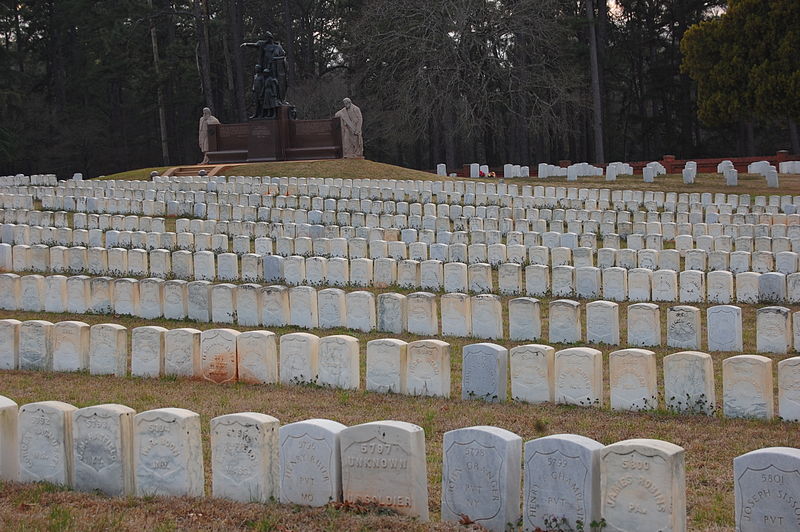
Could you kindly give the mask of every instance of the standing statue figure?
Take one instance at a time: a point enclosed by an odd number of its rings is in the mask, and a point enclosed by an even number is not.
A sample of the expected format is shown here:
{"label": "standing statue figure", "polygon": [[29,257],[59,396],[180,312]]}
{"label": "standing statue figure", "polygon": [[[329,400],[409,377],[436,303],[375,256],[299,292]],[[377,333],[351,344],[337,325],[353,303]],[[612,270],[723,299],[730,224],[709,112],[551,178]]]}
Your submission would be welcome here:
{"label": "standing statue figure", "polygon": [[264,38],[254,43],[242,43],[240,47],[250,47],[259,48],[260,53],[253,84],[253,90],[256,107],[255,114],[250,118],[271,118],[277,115],[276,108],[286,104],[285,98],[288,84],[285,52],[281,45],[275,42],[273,35],[267,31]]}
{"label": "standing statue figure", "polygon": [[216,117],[212,115],[210,108],[206,107],[203,110],[203,114],[199,122],[199,129],[198,140],[200,149],[204,156],[201,164],[206,164],[208,160],[207,152],[209,151],[208,132],[208,125],[220,124],[220,121]]}
{"label": "standing statue figure", "polygon": [[349,98],[343,98],[344,107],[335,113],[335,117],[341,118],[342,126],[342,136],[343,158],[363,158],[363,146],[362,129],[363,121],[361,112],[359,107],[353,104]]}

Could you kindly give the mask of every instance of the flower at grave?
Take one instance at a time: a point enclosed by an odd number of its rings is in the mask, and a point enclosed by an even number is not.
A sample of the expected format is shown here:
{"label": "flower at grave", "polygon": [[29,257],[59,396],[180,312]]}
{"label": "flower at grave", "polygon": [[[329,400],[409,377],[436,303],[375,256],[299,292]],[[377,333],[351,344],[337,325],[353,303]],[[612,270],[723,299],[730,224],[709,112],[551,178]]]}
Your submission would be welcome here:
{"label": "flower at grave", "polygon": [[493,171],[489,173],[488,177],[492,178],[496,178],[496,173]]}
{"label": "flower at grave", "polygon": [[479,170],[479,177],[486,177],[486,176],[485,172],[481,170],[480,172]]}

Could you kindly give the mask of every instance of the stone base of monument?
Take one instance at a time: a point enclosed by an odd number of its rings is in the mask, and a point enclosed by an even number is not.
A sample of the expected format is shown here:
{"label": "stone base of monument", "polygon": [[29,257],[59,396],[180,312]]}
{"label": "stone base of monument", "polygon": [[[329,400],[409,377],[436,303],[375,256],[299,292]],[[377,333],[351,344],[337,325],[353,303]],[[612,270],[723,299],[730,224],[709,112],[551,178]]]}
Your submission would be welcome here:
{"label": "stone base of monument", "polygon": [[254,120],[244,123],[210,125],[208,129],[209,149],[207,153],[209,164],[322,159],[336,159],[342,157],[341,123],[339,119],[303,120],[290,119],[290,106],[283,106],[278,109],[276,118]]}

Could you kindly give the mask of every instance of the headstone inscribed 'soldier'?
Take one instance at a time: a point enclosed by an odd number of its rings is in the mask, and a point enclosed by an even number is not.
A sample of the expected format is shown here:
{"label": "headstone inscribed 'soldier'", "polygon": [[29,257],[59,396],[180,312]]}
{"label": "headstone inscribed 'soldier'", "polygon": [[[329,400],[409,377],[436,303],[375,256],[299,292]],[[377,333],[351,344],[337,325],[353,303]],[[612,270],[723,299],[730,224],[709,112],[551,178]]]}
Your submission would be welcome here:
{"label": "headstone inscribed 'soldier'", "polygon": [[783,420],[790,421],[800,421],[800,357],[793,357],[781,361],[778,365],[778,393],[779,415]]}
{"label": "headstone inscribed 'soldier'", "polygon": [[258,384],[274,383],[278,381],[278,359],[276,335],[269,331],[248,331],[239,334],[236,338],[237,362],[237,381]]}
{"label": "headstone inscribed 'soldier'", "polygon": [[603,400],[603,386],[602,353],[598,350],[586,347],[579,347],[561,350],[555,353],[554,371],[555,391],[555,399],[557,403],[587,406],[602,406]]}
{"label": "headstone inscribed 'soldier'", "polygon": [[549,346],[538,344],[527,344],[512,348],[510,352],[511,391],[513,399],[532,403],[547,402],[553,402],[555,398],[554,377],[554,349]]}
{"label": "headstone inscribed 'soldier'", "polygon": [[204,492],[204,472],[200,420],[200,416],[196,413],[180,408],[162,408],[139,413],[134,418],[134,459],[135,487],[137,496],[161,495],[180,496],[202,496]]}
{"label": "headstone inscribed 'soldier'", "polygon": [[225,498],[241,502],[266,502],[279,497],[279,465],[278,461],[279,445],[279,420],[271,416],[259,413],[245,412],[214,417],[211,421],[210,431],[211,435],[212,493],[214,497]]}
{"label": "headstone inscribed 'soldier'", "polygon": [[319,337],[309,333],[292,333],[281,335],[280,340],[280,362],[279,367],[281,383],[288,384],[316,382],[318,375],[318,359]]}
{"label": "headstone inscribed 'soldier'", "polygon": [[335,388],[358,389],[360,382],[359,349],[358,339],[348,335],[333,335],[320,338],[318,348],[318,384]]}
{"label": "headstone inscribed 'soldier'", "polygon": [[4,396],[0,396],[0,479],[7,481],[18,481],[18,475],[19,465],[18,446],[18,413],[19,409],[17,403],[10,399]]}
{"label": "headstone inscribed 'soldier'", "polygon": [[509,523],[516,523],[520,516],[519,504],[522,449],[522,439],[514,433],[497,427],[477,426],[448,431],[444,434],[442,473],[442,520],[459,522],[465,517],[488,531],[505,532]]}
{"label": "headstone inscribed 'soldier'", "polygon": [[658,404],[657,392],[656,359],[654,352],[642,349],[622,349],[609,354],[611,408],[617,410],[643,410],[655,408]]}
{"label": "headstone inscribed 'soldier'", "polygon": [[93,325],[90,330],[89,363],[89,370],[92,375],[107,375],[126,376],[128,367],[128,329],[121,325],[108,323]]}
{"label": "headstone inscribed 'soldier'", "polygon": [[200,374],[201,370],[200,349],[200,343],[201,331],[191,328],[170,329],[164,333],[164,375],[171,376],[192,377]]}
{"label": "headstone inscribed 'soldier'", "polygon": [[84,322],[76,321],[57,322],[53,327],[52,332],[53,371],[82,371],[87,369],[89,361],[90,326]]}
{"label": "headstone inscribed 'soldier'", "polygon": [[231,329],[210,329],[201,332],[201,374],[202,378],[216,383],[233,382],[237,380],[237,338],[241,333]]}
{"label": "headstone inscribed 'soldier'", "polygon": [[127,406],[115,404],[105,404],[75,410],[72,415],[73,446],[72,446],[74,473],[72,487],[78,490],[87,491],[97,490],[109,496],[134,495],[133,465],[133,420],[136,412]]}
{"label": "headstone inscribed 'soldier'", "polygon": [[279,430],[280,446],[280,502],[285,503],[317,507],[342,500],[341,471],[339,435],[346,426],[334,421],[322,419],[311,419],[282,426]]}
{"label": "headstone inscribed 'soldier'", "polygon": [[407,393],[411,395],[436,396],[450,397],[450,365],[449,344],[439,340],[420,340],[407,344]]}
{"label": "headstone inscribed 'soldier'", "polygon": [[800,511],[797,504],[800,499],[800,449],[785,447],[771,447],[756,450],[734,458],[733,463],[735,502],[735,516],[736,530],[740,532],[757,532],[799,530],[800,526]]}
{"label": "headstone inscribed 'soldier'", "polygon": [[72,427],[72,414],[77,408],[69,404],[57,401],[47,401],[26,404],[19,408],[18,426],[19,482],[36,482],[43,481],[68,486],[73,476],[72,448],[73,444]]}
{"label": "headstone inscribed 'soldier'", "polygon": [[158,326],[143,326],[133,329],[131,336],[131,375],[146,377],[158,377],[164,374],[164,349],[165,343],[164,336],[168,329]]}
{"label": "headstone inscribed 'soldier'", "polygon": [[479,343],[465,346],[462,351],[462,399],[482,399],[491,402],[505,402],[507,391],[508,349],[492,343]]}
{"label": "headstone inscribed 'soldier'", "polygon": [[713,361],[709,354],[695,351],[685,351],[666,356],[663,360],[664,374],[664,397],[667,408],[674,411],[681,412],[713,414],[716,408],[716,399],[714,382]]}
{"label": "headstone inscribed 'soldier'", "polygon": [[366,365],[366,386],[367,390],[383,393],[406,393],[407,365],[407,343],[399,339],[386,338],[367,342]]}
{"label": "headstone inscribed 'soldier'", "polygon": [[344,502],[355,502],[370,503],[391,508],[401,514],[417,518],[423,522],[429,521],[426,459],[424,430],[419,426],[399,421],[377,421],[346,428],[340,432],[341,466],[343,497]]}
{"label": "headstone inscribed 'soldier'", "polygon": [[733,417],[767,419],[772,419],[774,413],[773,396],[773,381],[772,360],[766,357],[755,355],[740,355],[723,359],[723,414],[727,417]]}
{"label": "headstone inscribed 'soldier'", "polygon": [[571,529],[576,528],[579,520],[585,527],[600,519],[600,489],[599,452],[604,446],[595,440],[574,434],[558,434],[532,440],[525,443],[525,453],[523,499],[523,530],[533,530],[547,527],[548,523],[554,516],[563,517]]}
{"label": "headstone inscribed 'soldier'", "polygon": [[686,530],[686,509],[685,452],[683,448],[665,441],[648,439],[633,439],[615,443],[600,450],[601,514],[606,523],[605,530],[617,532],[630,531],[659,530],[665,532],[682,532]]}

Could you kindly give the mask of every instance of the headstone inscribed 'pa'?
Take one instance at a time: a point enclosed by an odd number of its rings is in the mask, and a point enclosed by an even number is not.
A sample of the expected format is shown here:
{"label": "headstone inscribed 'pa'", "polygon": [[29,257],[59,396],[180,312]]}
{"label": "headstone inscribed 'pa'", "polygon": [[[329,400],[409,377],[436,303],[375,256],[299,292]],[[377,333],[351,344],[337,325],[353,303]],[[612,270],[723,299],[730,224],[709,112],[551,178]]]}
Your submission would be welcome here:
{"label": "headstone inscribed 'pa'", "polygon": [[312,419],[282,426],[279,431],[280,445],[280,499],[282,503],[297,504],[315,507],[342,500],[340,449],[339,444],[339,433],[347,427],[335,421],[320,419]]}
{"label": "headstone inscribed 'pa'", "polygon": [[439,340],[420,340],[407,344],[407,393],[411,395],[436,396],[450,397],[450,365],[449,344]]}
{"label": "headstone inscribed 'pa'", "polygon": [[239,334],[236,339],[238,381],[258,384],[275,383],[278,379],[278,361],[276,335],[268,331],[247,331]]}
{"label": "headstone inscribed 'pa'", "polygon": [[280,340],[280,382],[286,384],[292,384],[308,382],[316,382],[318,375],[318,357],[319,337],[309,333],[292,333],[281,335]]}
{"label": "headstone inscribed 'pa'", "polygon": [[278,497],[278,435],[279,421],[274,417],[259,413],[245,412],[214,417],[211,422],[212,480],[212,493],[214,497],[220,497],[242,502],[265,502]]}
{"label": "headstone inscribed 'pa'", "polygon": [[599,350],[584,347],[566,349],[556,352],[554,365],[555,395],[556,403],[571,404],[585,406],[602,406],[603,400],[603,385],[602,354]]}
{"label": "headstone inscribed 'pa'", "polygon": [[596,441],[582,436],[570,434],[558,434],[532,440],[525,444],[525,454],[523,504],[523,526],[525,530],[543,529],[547,527],[546,521],[555,516],[566,518],[569,527],[573,529],[577,527],[577,521],[581,521],[585,526],[600,519],[599,466],[599,452],[604,446]]}
{"label": "headstone inscribed 'pa'", "polygon": [[785,447],[771,447],[756,450],[737,457],[733,461],[734,477],[736,531],[741,532],[758,532],[800,530],[800,510],[798,510],[800,497],[800,449]]}
{"label": "headstone inscribed 'pa'", "polygon": [[766,357],[755,355],[740,355],[723,359],[723,412],[726,417],[740,417],[747,418],[772,419],[774,411],[773,398],[773,381],[772,360]]}
{"label": "headstone inscribed 'pa'", "polygon": [[367,342],[366,363],[366,386],[367,390],[383,393],[406,393],[407,385],[407,343],[399,339],[386,338]]}
{"label": "headstone inscribed 'pa'", "polygon": [[792,357],[779,362],[778,367],[778,393],[779,415],[783,420],[790,421],[800,421],[800,357]]}
{"label": "headstone inscribed 'pa'", "polygon": [[442,473],[442,521],[459,521],[466,517],[486,530],[505,532],[508,523],[516,523],[520,516],[519,504],[522,449],[522,440],[516,434],[496,427],[476,426],[449,431],[444,434]]}
{"label": "headstone inscribed 'pa'", "polygon": [[89,491],[98,490],[105,494],[113,496],[134,494],[133,473],[133,420],[136,412],[127,406],[115,404],[107,404],[83,408],[72,412],[74,476],[72,485],[76,490]]}
{"label": "headstone inscribed 'pa'", "polygon": [[0,479],[7,481],[17,481],[18,477],[19,462],[18,453],[18,415],[19,409],[17,403],[10,399],[4,396],[0,396]]}
{"label": "headstone inscribed 'pa'", "polygon": [[693,351],[686,351],[669,355],[663,358],[664,376],[664,398],[668,409],[683,412],[712,414],[715,409],[716,398],[714,384],[713,361],[709,354]]}
{"label": "headstone inscribed 'pa'", "polygon": [[492,402],[503,402],[506,398],[507,384],[508,350],[501,346],[490,343],[479,343],[464,346],[462,353],[462,399],[482,399]]}
{"label": "headstone inscribed 'pa'", "polygon": [[403,515],[415,517],[424,522],[429,521],[426,459],[424,431],[421,427],[401,421],[380,421],[348,427],[340,432],[343,501],[371,503],[390,508]]}
{"label": "headstone inscribed 'pa'", "polygon": [[19,482],[47,481],[55,484],[68,485],[72,478],[73,472],[72,449],[72,412],[77,410],[74,406],[58,401],[46,401],[23,405],[19,410],[18,427],[19,471]]}
{"label": "headstone inscribed 'pa'", "polygon": [[549,346],[538,344],[527,344],[512,348],[510,352],[510,364],[512,399],[533,403],[546,402],[553,402],[555,397],[554,378],[554,349]]}
{"label": "headstone inscribed 'pa'", "polygon": [[108,375],[125,376],[127,372],[128,358],[127,328],[121,325],[108,323],[93,325],[90,330],[89,363],[89,370],[92,375]]}
{"label": "headstone inscribed 'pa'", "polygon": [[139,413],[134,418],[134,465],[136,496],[157,495],[190,496],[202,496],[204,492],[204,470],[201,439],[200,416],[196,413],[181,408],[162,408]]}
{"label": "headstone inscribed 'pa'", "polygon": [[337,388],[358,389],[360,376],[359,359],[359,346],[358,339],[347,335],[333,335],[320,338],[318,349],[318,384]]}
{"label": "headstone inscribed 'pa'", "polygon": [[668,442],[649,439],[633,439],[615,443],[600,450],[601,504],[601,514],[607,523],[606,532],[645,531],[682,532],[686,530],[686,489],[684,459],[685,449]]}
{"label": "headstone inscribed 'pa'", "polygon": [[216,383],[231,382],[236,381],[237,375],[237,338],[240,332],[230,329],[209,329],[201,333],[201,356],[202,378]]}

